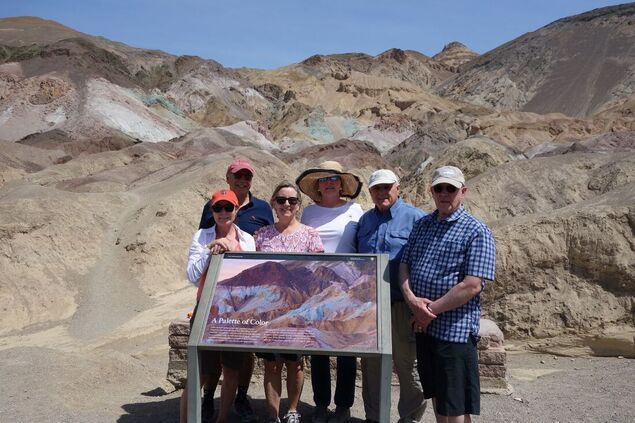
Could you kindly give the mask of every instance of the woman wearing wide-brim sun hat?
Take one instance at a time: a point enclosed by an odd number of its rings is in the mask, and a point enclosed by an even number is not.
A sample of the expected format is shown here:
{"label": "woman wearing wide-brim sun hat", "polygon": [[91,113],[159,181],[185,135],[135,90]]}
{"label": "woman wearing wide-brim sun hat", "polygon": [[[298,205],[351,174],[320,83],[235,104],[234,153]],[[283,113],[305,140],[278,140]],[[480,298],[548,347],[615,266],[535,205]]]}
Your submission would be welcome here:
{"label": "woman wearing wide-brim sun hat", "polygon": [[318,167],[304,170],[296,180],[296,183],[302,192],[309,196],[316,203],[320,202],[322,195],[319,189],[319,180],[326,177],[337,176],[342,180],[340,196],[355,199],[359,194],[362,187],[362,183],[359,177],[351,173],[344,171],[340,163],[336,161],[326,161],[321,163]]}
{"label": "woman wearing wide-brim sun hat", "polygon": [[301,220],[304,224],[314,227],[320,234],[326,253],[343,253],[356,252],[356,223],[364,212],[358,203],[348,201],[344,198],[354,199],[358,196],[362,188],[362,183],[359,177],[344,170],[338,161],[326,161],[314,168],[307,169],[298,176],[296,183],[302,192],[311,198],[316,203],[306,207],[303,212]]}
{"label": "woman wearing wide-brim sun hat", "polygon": [[[296,183],[302,192],[311,198],[316,203],[305,207],[301,219],[301,223],[315,228],[320,236],[326,253],[356,253],[356,241],[357,223],[363,213],[361,206],[344,198],[354,199],[360,194],[362,183],[359,177],[343,169],[340,163],[333,161],[327,161],[314,168],[307,169],[296,179]],[[313,355],[311,359],[312,376],[311,380],[316,408],[312,422],[319,423],[330,421],[335,422],[346,422],[350,417],[350,410],[354,401],[356,372],[356,358],[348,356],[337,357],[337,378],[334,399],[336,407],[334,415],[329,419],[329,407],[331,400],[330,359],[327,355]]]}

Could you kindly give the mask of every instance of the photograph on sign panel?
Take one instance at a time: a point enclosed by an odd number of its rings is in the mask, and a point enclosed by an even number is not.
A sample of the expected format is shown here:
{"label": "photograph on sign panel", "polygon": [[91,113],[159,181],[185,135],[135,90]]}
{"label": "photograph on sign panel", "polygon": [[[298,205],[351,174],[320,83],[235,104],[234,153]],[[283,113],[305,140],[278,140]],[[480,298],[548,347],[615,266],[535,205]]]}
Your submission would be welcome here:
{"label": "photograph on sign panel", "polygon": [[203,344],[248,345],[294,349],[318,349],[364,351],[372,352],[377,351],[377,264],[375,257],[334,256],[321,260],[303,258],[281,259],[263,259],[251,257],[230,256],[223,259],[219,272],[203,340]]}

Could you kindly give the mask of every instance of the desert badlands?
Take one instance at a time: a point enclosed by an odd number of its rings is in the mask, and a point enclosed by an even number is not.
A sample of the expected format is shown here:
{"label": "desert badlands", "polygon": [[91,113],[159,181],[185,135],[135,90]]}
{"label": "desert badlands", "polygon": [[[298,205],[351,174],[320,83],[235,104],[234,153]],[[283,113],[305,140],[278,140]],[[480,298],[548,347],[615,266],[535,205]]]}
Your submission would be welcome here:
{"label": "desert badlands", "polygon": [[[165,380],[168,356],[167,327],[180,314],[191,310],[196,295],[184,275],[188,247],[202,208],[214,189],[223,188],[227,164],[235,158],[248,158],[257,169],[252,192],[263,199],[283,175],[293,179],[303,170],[326,160],[336,160],[365,180],[378,167],[393,168],[402,178],[403,198],[427,211],[433,209],[427,188],[433,168],[447,164],[464,169],[470,191],[466,207],[492,227],[498,247],[497,279],[483,295],[485,316],[495,321],[505,334],[513,395],[484,397],[482,421],[632,421],[635,410],[635,189],[635,4],[630,3],[563,18],[481,55],[455,41],[431,58],[412,50],[391,49],[375,56],[360,53],[319,55],[273,70],[227,68],[216,61],[137,48],[79,32],[55,22],[33,17],[0,18],[0,422],[165,422],[177,419],[178,395]],[[257,407],[264,407],[260,380],[255,379],[251,391]],[[358,200],[365,210],[372,204],[365,188]],[[355,417],[363,420],[360,389]],[[310,411],[310,392],[304,405]]]}

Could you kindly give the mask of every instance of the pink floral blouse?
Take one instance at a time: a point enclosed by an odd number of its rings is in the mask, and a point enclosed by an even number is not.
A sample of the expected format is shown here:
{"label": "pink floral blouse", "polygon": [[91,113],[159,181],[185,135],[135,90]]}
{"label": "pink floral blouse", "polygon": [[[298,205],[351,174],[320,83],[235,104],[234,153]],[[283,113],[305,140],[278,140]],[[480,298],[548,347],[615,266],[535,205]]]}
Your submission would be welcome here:
{"label": "pink floral blouse", "polygon": [[308,226],[301,224],[300,228],[294,232],[288,235],[282,234],[276,229],[274,225],[269,225],[261,228],[254,233],[256,247],[256,251],[271,252],[323,252],[324,250],[319,234],[316,230]]}

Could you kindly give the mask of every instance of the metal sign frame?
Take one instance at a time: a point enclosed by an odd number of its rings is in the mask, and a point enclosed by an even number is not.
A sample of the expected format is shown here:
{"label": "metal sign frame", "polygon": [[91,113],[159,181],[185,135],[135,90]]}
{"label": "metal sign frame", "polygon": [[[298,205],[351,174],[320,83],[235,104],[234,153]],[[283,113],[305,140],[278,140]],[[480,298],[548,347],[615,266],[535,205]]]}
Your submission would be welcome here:
{"label": "metal sign frame", "polygon": [[[344,355],[360,357],[379,357],[381,362],[380,383],[380,421],[390,421],[390,398],[392,362],[390,287],[388,271],[388,256],[384,254],[340,254],[239,252],[213,256],[210,263],[205,284],[198,305],[198,311],[192,326],[187,348],[188,358],[187,362],[188,414],[188,423],[197,423],[201,421],[201,388],[200,371],[201,366],[199,352],[205,350],[229,350],[233,351],[295,353],[317,355]],[[372,257],[376,259],[376,298],[377,350],[372,352],[355,350],[323,349],[307,348],[295,349],[249,345],[236,345],[210,344],[202,341],[211,309],[218,278],[224,256],[231,258],[240,258],[260,260],[273,257],[277,260],[327,261],[353,259],[357,257]]]}

